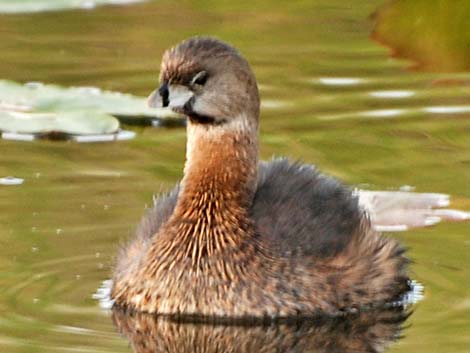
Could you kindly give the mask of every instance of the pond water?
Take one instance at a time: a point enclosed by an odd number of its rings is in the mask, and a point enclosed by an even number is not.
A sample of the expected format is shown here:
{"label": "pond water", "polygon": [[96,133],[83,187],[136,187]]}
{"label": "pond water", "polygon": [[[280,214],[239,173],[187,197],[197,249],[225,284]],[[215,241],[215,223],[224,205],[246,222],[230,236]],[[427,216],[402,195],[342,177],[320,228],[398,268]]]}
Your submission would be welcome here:
{"label": "pond water", "polygon": [[[408,184],[420,192],[437,192],[451,195],[453,208],[470,209],[470,73],[409,70],[411,62],[390,57],[388,49],[371,40],[372,23],[370,16],[384,1],[373,0],[260,1],[256,2],[180,1],[159,0],[121,7],[100,7],[91,11],[79,10],[16,15],[0,15],[0,78],[21,82],[38,81],[66,86],[92,86],[145,96],[156,87],[161,54],[165,49],[186,37],[196,34],[215,35],[236,45],[250,61],[259,80],[263,103],[261,126],[261,155],[265,160],[274,155],[285,155],[314,164],[350,184],[373,189],[396,189]],[[0,185],[0,352],[131,352],[128,341],[119,335],[109,313],[101,309],[92,297],[103,280],[109,278],[113,257],[120,243],[130,235],[147,206],[152,204],[152,195],[170,188],[181,177],[185,146],[185,131],[182,127],[166,128],[125,127],[136,132],[136,139],[117,143],[85,144],[63,141],[14,142],[0,140],[0,177],[13,176],[24,180],[16,185]],[[391,346],[389,352],[467,352],[470,345],[470,288],[468,284],[470,263],[470,227],[468,223],[443,223],[433,227],[391,234],[405,243],[413,260],[412,276],[425,286],[425,296],[407,322],[402,339]],[[143,331],[129,333],[118,314],[114,319],[126,334],[139,337],[145,330],[161,340],[180,335],[192,342],[207,331],[215,335],[213,342],[223,334],[235,338],[257,337],[238,328],[226,328],[226,333],[205,327],[197,332],[192,328],[163,324],[156,333],[148,319],[135,318]],[[275,343],[282,329],[270,328],[260,333],[266,343]],[[186,351],[169,343],[160,351]],[[300,352],[304,346],[290,343],[291,351]],[[307,330],[284,333],[288,339]],[[339,345],[343,338],[332,335],[332,341]],[[364,347],[353,345],[351,349],[361,352]],[[325,347],[313,341],[309,347]],[[271,351],[286,345],[271,345]],[[330,329],[318,329],[322,335]]]}

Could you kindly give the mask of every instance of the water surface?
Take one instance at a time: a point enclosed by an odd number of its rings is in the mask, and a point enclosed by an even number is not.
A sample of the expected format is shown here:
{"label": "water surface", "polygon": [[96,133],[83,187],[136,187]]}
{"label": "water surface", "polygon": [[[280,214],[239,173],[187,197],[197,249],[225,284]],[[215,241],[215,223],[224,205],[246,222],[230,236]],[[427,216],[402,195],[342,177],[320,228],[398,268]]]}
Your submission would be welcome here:
{"label": "water surface", "polygon": [[[263,102],[261,126],[261,155],[265,160],[274,155],[285,155],[311,163],[351,184],[381,190],[410,185],[420,192],[438,192],[452,195],[453,208],[470,209],[470,73],[409,71],[410,61],[390,58],[389,50],[369,39],[372,27],[369,15],[382,5],[383,1],[327,0],[283,2],[201,1],[196,2],[160,0],[124,7],[104,7],[89,11],[72,11],[0,16],[0,77],[20,82],[39,81],[67,86],[93,86],[145,96],[156,87],[159,62],[164,49],[191,35],[200,34],[215,35],[236,45],[250,61],[259,80]],[[181,128],[161,129],[128,127],[137,133],[135,140],[108,144],[81,144],[59,141],[16,142],[0,141],[0,177],[13,176],[25,180],[21,185],[0,186],[0,352],[131,352],[128,342],[117,334],[109,314],[100,309],[92,294],[109,275],[113,257],[120,242],[128,237],[155,193],[168,189],[181,177],[185,146],[185,131]],[[448,224],[391,235],[405,242],[413,259],[412,276],[425,285],[425,299],[417,305],[401,340],[390,348],[390,352],[467,352],[469,345],[470,293],[468,283],[470,263],[470,224]]]}

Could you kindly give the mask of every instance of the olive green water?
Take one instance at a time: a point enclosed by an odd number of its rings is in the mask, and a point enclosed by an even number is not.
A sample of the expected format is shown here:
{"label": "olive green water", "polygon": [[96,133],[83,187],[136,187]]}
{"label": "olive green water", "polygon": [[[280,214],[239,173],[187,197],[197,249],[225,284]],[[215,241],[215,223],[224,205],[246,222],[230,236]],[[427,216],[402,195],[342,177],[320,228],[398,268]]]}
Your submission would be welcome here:
{"label": "olive green water", "polygon": [[[0,15],[0,78],[23,82],[40,81],[68,86],[84,85],[145,95],[155,88],[160,57],[165,48],[190,35],[211,34],[233,43],[250,60],[259,81],[263,102],[261,129],[261,156],[266,159],[274,155],[288,155],[314,164],[350,184],[363,184],[372,189],[385,189],[411,185],[421,192],[438,192],[451,194],[453,208],[470,209],[470,73],[421,72],[407,70],[410,62],[390,58],[387,49],[370,40],[371,24],[369,16],[383,1],[344,0],[228,2],[215,1],[179,2],[161,0],[124,7],[103,7],[90,11],[72,11],[22,15]],[[0,177],[10,175],[26,179],[21,186],[0,186],[0,352],[131,352],[127,342],[118,335],[109,317],[91,297],[101,282],[109,277],[110,267],[119,242],[131,234],[146,206],[152,204],[152,194],[169,188],[181,177],[185,146],[185,130],[181,128],[164,129],[138,128],[135,140],[108,144],[80,144],[59,141],[19,142],[0,141]],[[391,235],[400,239],[410,248],[413,276],[425,285],[425,299],[417,305],[402,339],[391,347],[390,352],[468,352],[470,348],[470,227],[468,223],[448,224]]]}

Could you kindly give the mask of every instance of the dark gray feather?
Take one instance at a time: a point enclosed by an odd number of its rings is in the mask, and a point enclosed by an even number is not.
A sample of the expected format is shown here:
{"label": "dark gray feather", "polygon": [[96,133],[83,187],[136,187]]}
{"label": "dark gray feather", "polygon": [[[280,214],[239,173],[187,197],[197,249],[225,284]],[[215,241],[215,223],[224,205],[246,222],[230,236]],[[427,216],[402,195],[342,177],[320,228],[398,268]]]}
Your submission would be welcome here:
{"label": "dark gray feather", "polygon": [[[359,226],[364,215],[358,204],[357,198],[352,195],[351,190],[347,188],[334,179],[320,174],[313,166],[299,163],[292,163],[285,159],[276,159],[270,162],[262,162],[259,169],[258,184],[251,210],[251,214],[256,223],[260,237],[267,239],[281,252],[285,254],[299,254],[320,257],[333,256],[343,250]],[[156,199],[154,207],[148,211],[137,229],[137,237],[144,243],[153,236],[173,212],[179,192],[178,184],[171,192]]]}

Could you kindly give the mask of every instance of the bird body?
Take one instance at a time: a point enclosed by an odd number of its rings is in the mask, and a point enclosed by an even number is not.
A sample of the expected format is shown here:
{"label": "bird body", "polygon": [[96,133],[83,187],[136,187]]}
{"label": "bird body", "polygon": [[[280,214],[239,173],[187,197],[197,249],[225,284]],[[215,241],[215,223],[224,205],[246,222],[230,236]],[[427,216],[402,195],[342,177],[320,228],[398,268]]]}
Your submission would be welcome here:
{"label": "bird body", "polygon": [[192,315],[231,318],[253,317],[272,318],[315,315],[319,313],[338,314],[395,300],[408,289],[406,270],[407,261],[402,247],[394,240],[384,237],[372,230],[369,220],[350,190],[331,178],[324,176],[311,166],[280,159],[258,164],[258,131],[259,97],[255,78],[248,64],[234,48],[216,39],[197,37],[185,41],[165,53],[162,64],[160,89],[150,96],[150,105],[167,105],[188,117],[188,136],[186,161],[183,178],[173,191],[157,200],[155,206],[144,218],[134,239],[119,254],[113,278],[112,296],[116,305],[139,311],[168,315]]}

